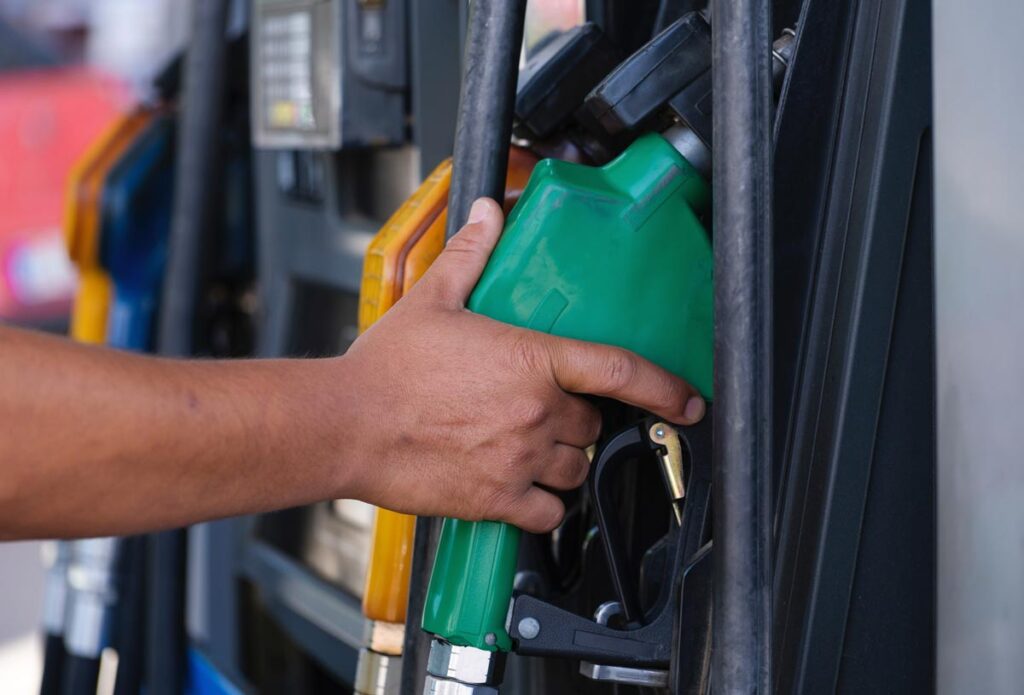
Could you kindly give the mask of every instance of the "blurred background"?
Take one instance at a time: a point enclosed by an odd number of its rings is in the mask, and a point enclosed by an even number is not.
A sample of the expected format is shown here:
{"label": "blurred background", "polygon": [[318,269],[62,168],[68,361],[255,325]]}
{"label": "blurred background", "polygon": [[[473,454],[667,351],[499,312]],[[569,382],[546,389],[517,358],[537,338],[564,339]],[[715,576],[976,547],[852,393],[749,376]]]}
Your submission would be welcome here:
{"label": "blurred background", "polygon": [[122,113],[146,93],[146,85],[183,43],[189,24],[189,3],[164,0],[0,0],[0,177],[0,320],[60,330],[66,322],[75,280],[61,237],[61,221],[68,170],[94,140]]}
{"label": "blurred background", "polygon": [[[152,78],[182,46],[188,31],[190,3],[177,0],[0,0],[0,261],[0,321],[64,332],[76,281],[62,238],[62,220],[69,170],[106,128],[146,94]],[[44,574],[39,543],[0,544],[0,689],[7,695],[38,692],[42,648],[38,638]]]}

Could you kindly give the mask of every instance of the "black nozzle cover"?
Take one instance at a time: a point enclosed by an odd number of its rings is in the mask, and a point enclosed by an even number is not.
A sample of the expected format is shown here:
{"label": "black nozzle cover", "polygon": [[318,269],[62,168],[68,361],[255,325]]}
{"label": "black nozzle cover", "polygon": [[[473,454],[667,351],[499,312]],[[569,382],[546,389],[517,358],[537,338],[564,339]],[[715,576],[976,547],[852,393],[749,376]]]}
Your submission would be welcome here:
{"label": "black nozzle cover", "polygon": [[534,140],[547,139],[567,124],[573,114],[582,104],[588,93],[620,63],[624,56],[596,24],[589,22],[564,32],[552,40],[531,59],[519,75],[515,107],[515,132],[517,136]]}
{"label": "black nozzle cover", "polygon": [[675,95],[710,68],[711,50],[711,33],[709,24],[699,12],[691,12],[673,23],[621,64],[587,96],[585,107],[609,136],[638,128],[650,117],[661,109],[671,96]]}

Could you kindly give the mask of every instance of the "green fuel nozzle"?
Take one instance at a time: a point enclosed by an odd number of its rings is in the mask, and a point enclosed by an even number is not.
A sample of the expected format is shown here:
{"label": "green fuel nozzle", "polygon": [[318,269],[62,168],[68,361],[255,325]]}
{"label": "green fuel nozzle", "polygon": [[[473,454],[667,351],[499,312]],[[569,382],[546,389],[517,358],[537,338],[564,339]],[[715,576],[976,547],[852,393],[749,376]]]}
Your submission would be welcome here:
{"label": "green fuel nozzle", "polygon": [[[680,375],[709,398],[712,378],[712,254],[709,236],[700,220],[710,207],[710,188],[699,172],[661,135],[651,134],[638,139],[623,154],[602,168],[549,160],[542,161],[535,170],[521,200],[509,216],[504,234],[468,303],[471,310],[508,323],[556,335],[625,347]],[[438,638],[432,651],[429,690],[441,679],[464,683],[471,693],[494,684],[482,682],[501,673],[490,653],[509,651],[513,647],[506,625],[518,556],[520,530],[494,521],[474,522],[445,519],[427,595],[422,627]]]}
{"label": "green fuel nozzle", "polygon": [[[693,75],[680,92],[661,96],[659,123],[670,126],[662,134],[650,133],[638,137],[617,157],[600,168],[548,159],[538,164],[518,204],[509,215],[503,235],[468,303],[471,310],[504,322],[558,336],[618,346],[633,351],[688,381],[706,398],[711,398],[713,342],[712,246],[704,222],[710,210],[711,121],[710,70],[698,71],[690,60]],[[502,677],[504,654],[514,648],[508,621],[513,619],[513,592],[519,549],[520,529],[494,521],[473,522],[445,519],[427,592],[422,628],[434,636],[424,693],[462,693],[476,695],[496,693]],[[644,121],[654,109],[636,109],[636,89],[595,89],[601,96],[604,122],[618,124],[625,122],[613,110],[624,103]],[[774,45],[778,80],[784,72],[794,35],[789,31]],[[536,640],[545,628],[526,619],[511,631],[520,639]],[[699,17],[684,21],[687,36],[697,36],[699,49],[704,51]],[[631,73],[620,66],[605,82]],[[612,104],[608,94],[622,94]]]}

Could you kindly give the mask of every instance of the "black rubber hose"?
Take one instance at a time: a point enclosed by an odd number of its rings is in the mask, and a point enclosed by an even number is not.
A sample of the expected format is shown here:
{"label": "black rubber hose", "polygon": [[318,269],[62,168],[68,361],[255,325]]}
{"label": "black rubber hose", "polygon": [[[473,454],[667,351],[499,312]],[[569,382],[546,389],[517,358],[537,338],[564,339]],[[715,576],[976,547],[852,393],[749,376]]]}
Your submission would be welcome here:
{"label": "black rubber hose", "polygon": [[118,656],[114,695],[138,695],[142,691],[145,653],[145,614],[146,610],[145,591],[146,550],[147,538],[143,536],[133,536],[122,539],[124,569],[117,621],[115,646]]}
{"label": "black rubber hose", "polygon": [[714,201],[713,219],[715,267],[715,407],[713,468],[714,544],[713,629],[711,680],[715,693],[770,693],[770,584],[771,476],[772,205],[771,150],[772,84],[771,59],[771,0],[712,0]]}
{"label": "black rubber hose", "polygon": [[44,655],[43,670],[40,688],[40,695],[61,695],[62,676],[65,666],[66,654],[62,635],[47,633],[44,640]]}
{"label": "black rubber hose", "polygon": [[200,291],[205,251],[204,242],[215,207],[220,169],[227,47],[226,30],[230,0],[204,0],[194,3],[193,34],[186,53],[179,121],[174,197],[167,265],[162,289],[157,348],[162,355],[185,357],[193,354],[197,304]]}
{"label": "black rubber hose", "polygon": [[[178,139],[173,212],[167,267],[162,291],[158,335],[158,353],[182,358],[193,354],[195,326],[206,253],[205,242],[214,205],[219,175],[226,64],[226,30],[230,4],[228,0],[202,0],[193,3],[193,32],[186,54]],[[182,692],[185,646],[184,622],[186,537],[183,529],[153,534],[149,552],[148,582],[149,606],[147,632],[146,682],[148,695],[178,695]]]}
{"label": "black rubber hose", "polygon": [[[447,238],[451,238],[466,222],[472,202],[481,197],[489,197],[501,202],[504,198],[516,87],[525,16],[526,0],[474,0],[470,7],[463,59],[463,71],[454,147],[452,181],[448,204]],[[436,551],[441,519],[419,517],[416,526],[410,589],[401,677],[401,692],[418,692],[422,689],[431,638],[422,631],[421,625],[428,580]]]}
{"label": "black rubber hose", "polygon": [[65,666],[63,678],[63,695],[96,695],[100,664],[100,659],[67,654],[64,660]]}
{"label": "black rubber hose", "polygon": [[504,196],[516,88],[525,14],[526,0],[476,0],[471,2],[464,55],[464,65],[454,148],[452,179],[449,201],[446,236],[450,238],[465,224],[472,204],[479,197],[489,197],[501,202]]}
{"label": "black rubber hose", "polygon": [[403,644],[403,654],[399,693],[418,693],[422,691],[427,667],[431,636],[422,630],[421,623],[425,606],[429,579],[438,543],[441,524],[441,520],[431,517],[418,517],[416,521],[413,551],[413,558],[407,608],[406,627]]}
{"label": "black rubber hose", "polygon": [[186,637],[184,631],[186,534],[182,529],[151,534],[147,571],[147,592],[151,598],[147,616],[146,633],[145,679],[147,693],[154,695],[181,695],[185,662]]}

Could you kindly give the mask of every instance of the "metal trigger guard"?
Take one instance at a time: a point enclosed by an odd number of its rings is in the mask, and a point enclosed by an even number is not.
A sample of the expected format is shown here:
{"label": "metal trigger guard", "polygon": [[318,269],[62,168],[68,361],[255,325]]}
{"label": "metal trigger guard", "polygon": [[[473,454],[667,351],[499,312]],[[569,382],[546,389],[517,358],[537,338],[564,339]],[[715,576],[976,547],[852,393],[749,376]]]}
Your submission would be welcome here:
{"label": "metal trigger guard", "polygon": [[[709,645],[711,544],[701,546],[710,517],[711,407],[706,416],[696,426],[675,428],[690,465],[679,524],[673,523],[666,537],[669,553],[666,559],[667,579],[662,583],[660,593],[647,615],[642,614],[634,581],[623,564],[624,552],[621,529],[614,519],[614,508],[609,484],[616,470],[631,461],[667,454],[665,447],[652,439],[652,426],[659,421],[649,418],[615,435],[596,454],[591,474],[591,487],[602,538],[614,584],[627,623],[624,629],[613,628],[524,594],[514,596],[508,628],[518,654],[562,657],[609,665],[666,669],[673,663],[675,671],[690,659],[674,653],[674,644],[684,644],[701,653]],[[679,487],[665,476],[670,499]],[[700,605],[684,605],[687,595]]]}

